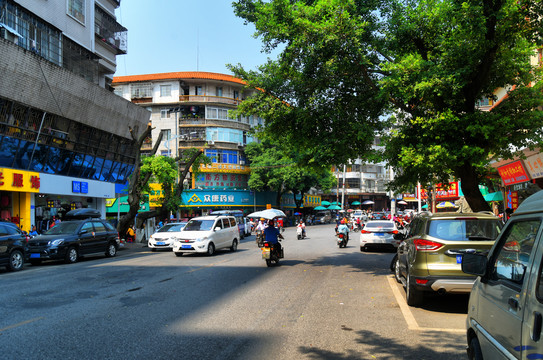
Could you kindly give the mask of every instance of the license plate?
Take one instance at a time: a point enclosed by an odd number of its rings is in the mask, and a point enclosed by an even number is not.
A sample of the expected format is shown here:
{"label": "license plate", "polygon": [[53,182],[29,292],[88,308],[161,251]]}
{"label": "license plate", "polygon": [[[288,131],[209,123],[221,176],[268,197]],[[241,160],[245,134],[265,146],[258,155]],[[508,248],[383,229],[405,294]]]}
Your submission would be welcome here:
{"label": "license plate", "polygon": [[159,245],[165,245],[165,242],[161,241],[160,241],[155,244]]}
{"label": "license plate", "polygon": [[40,258],[40,254],[38,253],[31,253],[30,256],[30,258]]}
{"label": "license plate", "polygon": [[462,255],[456,255],[456,260],[457,264],[461,264],[462,262]]}
{"label": "license plate", "polygon": [[270,249],[262,249],[262,258],[265,259],[269,259],[270,257],[271,252]]}
{"label": "license plate", "polygon": [[375,233],[376,236],[385,236],[385,233],[379,232]]}
{"label": "license plate", "polygon": [[182,245],[181,248],[186,249],[190,249],[191,247],[191,245]]}

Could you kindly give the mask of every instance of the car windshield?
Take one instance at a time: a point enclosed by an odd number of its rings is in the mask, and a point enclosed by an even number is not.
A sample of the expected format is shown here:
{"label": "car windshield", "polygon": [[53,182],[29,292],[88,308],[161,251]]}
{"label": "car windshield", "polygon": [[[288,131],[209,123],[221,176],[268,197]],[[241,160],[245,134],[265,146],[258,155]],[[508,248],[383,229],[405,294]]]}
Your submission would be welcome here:
{"label": "car windshield", "polygon": [[499,233],[501,228],[499,220],[471,219],[440,219],[430,221],[429,226],[428,235],[445,240],[456,241],[476,241],[495,240]]}
{"label": "car windshield", "polygon": [[394,227],[393,223],[384,221],[377,221],[373,222],[369,222],[365,225],[365,229],[368,230],[375,229],[375,230],[379,229],[383,230],[388,229],[392,230]]}
{"label": "car windshield", "polygon": [[168,224],[159,229],[158,232],[178,232],[182,230],[186,224],[187,223],[183,223],[179,224]]}
{"label": "car windshield", "polygon": [[80,223],[76,222],[61,222],[43,233],[45,235],[51,235],[68,234],[72,234],[76,233],[76,232],[79,227]]}
{"label": "car windshield", "polygon": [[183,230],[184,231],[210,231],[215,221],[216,220],[196,220],[192,219],[194,220],[189,221]]}

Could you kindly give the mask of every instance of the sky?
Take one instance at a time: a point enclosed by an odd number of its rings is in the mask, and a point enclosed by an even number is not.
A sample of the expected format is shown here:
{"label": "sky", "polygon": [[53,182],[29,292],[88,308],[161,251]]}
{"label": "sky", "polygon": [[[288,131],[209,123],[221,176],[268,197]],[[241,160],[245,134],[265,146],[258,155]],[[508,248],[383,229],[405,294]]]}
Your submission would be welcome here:
{"label": "sky", "polygon": [[261,52],[262,41],[253,37],[255,29],[253,24],[244,25],[243,19],[235,16],[230,0],[122,0],[121,5],[116,11],[117,21],[126,28],[128,33],[127,54],[117,56],[117,69],[115,76],[135,75],[185,71],[202,71],[231,74],[225,64],[241,64],[246,70],[254,70],[260,65],[265,63],[268,57],[275,58],[275,54],[269,55]]}

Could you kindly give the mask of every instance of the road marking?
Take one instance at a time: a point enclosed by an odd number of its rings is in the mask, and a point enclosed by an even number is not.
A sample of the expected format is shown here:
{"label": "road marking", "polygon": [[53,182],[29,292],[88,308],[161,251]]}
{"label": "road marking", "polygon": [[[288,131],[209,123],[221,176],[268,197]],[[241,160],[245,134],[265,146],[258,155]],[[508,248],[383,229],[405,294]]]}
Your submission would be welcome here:
{"label": "road marking", "polygon": [[0,333],[1,333],[7,330],[15,328],[20,326],[25,325],[29,323],[44,319],[44,317],[40,317],[36,318],[24,321],[7,327],[0,329]]}
{"label": "road marking", "polygon": [[398,304],[406,322],[409,330],[420,331],[434,331],[445,332],[460,333],[464,333],[466,330],[462,329],[432,328],[420,327],[417,322],[414,316],[409,307],[405,301],[398,288],[397,283],[393,275],[391,275],[386,277]]}

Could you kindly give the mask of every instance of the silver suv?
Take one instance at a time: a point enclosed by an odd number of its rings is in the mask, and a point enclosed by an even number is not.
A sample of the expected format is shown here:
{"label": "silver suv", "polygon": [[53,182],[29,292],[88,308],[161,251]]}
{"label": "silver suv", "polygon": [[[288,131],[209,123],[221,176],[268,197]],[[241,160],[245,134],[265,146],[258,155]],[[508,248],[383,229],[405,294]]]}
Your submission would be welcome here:
{"label": "silver suv", "polygon": [[234,216],[222,216],[224,215],[214,216],[212,215],[193,218],[186,225],[179,233],[173,244],[173,251],[176,256],[181,256],[185,253],[206,253],[211,256],[219,249],[228,248],[232,251],[236,251],[240,237],[239,229]]}

